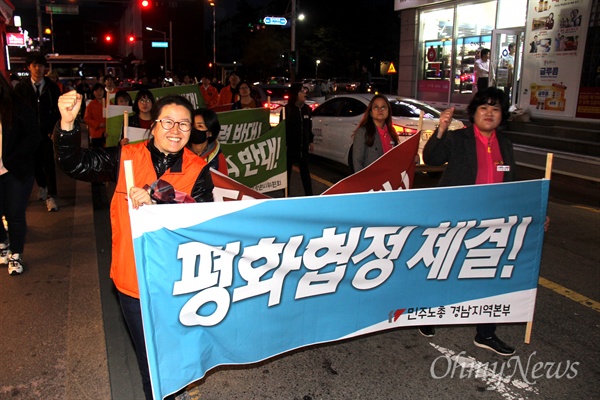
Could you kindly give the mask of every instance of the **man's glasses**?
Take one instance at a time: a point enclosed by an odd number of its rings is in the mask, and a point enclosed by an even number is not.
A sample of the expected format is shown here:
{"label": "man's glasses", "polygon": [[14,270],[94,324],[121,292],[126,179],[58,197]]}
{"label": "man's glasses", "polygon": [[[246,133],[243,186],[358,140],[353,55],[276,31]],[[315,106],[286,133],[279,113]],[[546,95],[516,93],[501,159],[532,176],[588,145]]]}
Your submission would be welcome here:
{"label": "man's glasses", "polygon": [[140,103],[146,104],[151,103],[152,103],[152,100],[151,99],[143,98],[144,99],[140,99],[139,102]]}
{"label": "man's glasses", "polygon": [[159,122],[161,124],[162,128],[168,131],[174,128],[177,123],[179,126],[179,130],[183,132],[187,132],[191,130],[192,126],[191,122],[187,121],[182,121],[176,122],[173,120],[168,118],[164,118],[166,119],[155,120],[155,122]]}

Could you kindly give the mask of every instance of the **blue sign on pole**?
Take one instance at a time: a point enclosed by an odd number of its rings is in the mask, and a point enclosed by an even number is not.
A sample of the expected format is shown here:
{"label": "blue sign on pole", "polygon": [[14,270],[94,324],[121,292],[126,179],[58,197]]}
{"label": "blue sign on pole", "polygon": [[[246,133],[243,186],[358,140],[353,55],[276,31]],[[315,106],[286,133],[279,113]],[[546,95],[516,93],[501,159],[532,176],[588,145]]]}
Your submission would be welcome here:
{"label": "blue sign on pole", "polygon": [[265,25],[279,25],[283,26],[287,24],[287,19],[284,17],[276,17],[268,16],[263,19]]}
{"label": "blue sign on pole", "polygon": [[154,41],[151,43],[151,47],[156,48],[168,48],[168,42],[164,41]]}

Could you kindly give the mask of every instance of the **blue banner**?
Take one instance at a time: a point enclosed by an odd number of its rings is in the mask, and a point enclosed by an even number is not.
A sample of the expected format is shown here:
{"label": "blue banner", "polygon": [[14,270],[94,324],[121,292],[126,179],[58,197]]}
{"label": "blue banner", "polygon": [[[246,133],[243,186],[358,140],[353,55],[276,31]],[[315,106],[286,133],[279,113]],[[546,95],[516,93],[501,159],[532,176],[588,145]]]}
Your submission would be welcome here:
{"label": "blue banner", "polygon": [[527,322],[533,317],[546,214],[549,180],[539,180],[502,184],[310,197],[193,204],[149,206],[130,211],[149,362],[155,398],[161,398],[204,376],[208,370],[218,365],[253,363],[296,348],[402,326],[495,322]]}

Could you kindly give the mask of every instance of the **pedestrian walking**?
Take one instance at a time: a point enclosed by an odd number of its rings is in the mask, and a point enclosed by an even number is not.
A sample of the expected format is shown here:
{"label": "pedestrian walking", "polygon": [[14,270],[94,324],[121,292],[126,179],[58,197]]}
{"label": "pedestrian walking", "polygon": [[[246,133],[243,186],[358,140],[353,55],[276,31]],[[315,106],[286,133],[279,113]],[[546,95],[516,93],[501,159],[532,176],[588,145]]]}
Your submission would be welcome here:
{"label": "pedestrian walking", "polygon": [[26,104],[15,92],[11,84],[0,73],[0,216],[5,217],[8,228],[7,232],[3,223],[0,227],[0,264],[8,264],[8,272],[11,276],[23,273],[23,256],[27,226],[26,219],[26,211],[34,180],[34,156],[41,141],[34,110]]}
{"label": "pedestrian walking", "polygon": [[35,155],[35,179],[39,189],[38,198],[44,201],[48,211],[58,211],[59,207],[56,201],[57,191],[55,164],[52,142],[50,138],[55,125],[59,118],[59,113],[57,105],[60,94],[60,89],[51,79],[45,76],[46,66],[46,58],[40,53],[31,53],[26,60],[27,67],[31,75],[22,79],[15,88],[16,92],[25,99],[27,103],[35,112],[35,117],[38,123],[39,134],[42,139]]}

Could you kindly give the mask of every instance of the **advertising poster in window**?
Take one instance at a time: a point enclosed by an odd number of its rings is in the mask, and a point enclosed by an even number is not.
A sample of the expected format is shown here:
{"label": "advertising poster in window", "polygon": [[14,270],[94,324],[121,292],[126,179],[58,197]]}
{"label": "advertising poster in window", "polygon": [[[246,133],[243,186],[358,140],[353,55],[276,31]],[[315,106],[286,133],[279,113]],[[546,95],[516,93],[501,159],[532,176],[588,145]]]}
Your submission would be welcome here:
{"label": "advertising poster in window", "polygon": [[584,0],[553,0],[551,1],[530,1],[527,21],[524,54],[524,65],[521,106],[529,109],[531,114],[539,116],[574,117],[577,109],[582,62],[584,54],[586,34],[588,26],[591,2]]}

